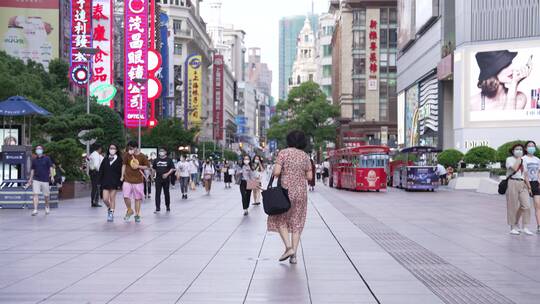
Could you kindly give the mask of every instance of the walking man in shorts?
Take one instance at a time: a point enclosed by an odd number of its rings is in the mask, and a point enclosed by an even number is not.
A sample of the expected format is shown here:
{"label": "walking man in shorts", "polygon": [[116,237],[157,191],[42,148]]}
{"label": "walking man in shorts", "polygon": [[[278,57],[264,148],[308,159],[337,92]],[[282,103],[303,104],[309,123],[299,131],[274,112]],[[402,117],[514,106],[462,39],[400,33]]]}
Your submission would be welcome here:
{"label": "walking man in shorts", "polygon": [[[135,213],[135,217],[135,222],[140,222],[140,217],[141,205],[144,194],[144,185],[145,179],[144,170],[149,167],[148,159],[138,150],[136,141],[129,141],[127,148],[127,153],[123,156],[122,177],[123,184],[122,188],[124,199],[127,209],[124,219],[125,221],[129,221],[130,217]],[[131,201],[135,200],[135,212],[131,208]]]}
{"label": "walking man in shorts", "polygon": [[39,196],[41,194],[43,194],[45,203],[45,214],[49,214],[50,211],[49,200],[50,193],[49,182],[54,180],[52,175],[51,175],[53,164],[50,158],[43,154],[43,146],[39,145],[35,148],[36,157],[32,160],[30,176],[28,182],[27,187],[32,186],[33,192],[33,201],[34,209],[31,216],[35,216],[38,214]]}

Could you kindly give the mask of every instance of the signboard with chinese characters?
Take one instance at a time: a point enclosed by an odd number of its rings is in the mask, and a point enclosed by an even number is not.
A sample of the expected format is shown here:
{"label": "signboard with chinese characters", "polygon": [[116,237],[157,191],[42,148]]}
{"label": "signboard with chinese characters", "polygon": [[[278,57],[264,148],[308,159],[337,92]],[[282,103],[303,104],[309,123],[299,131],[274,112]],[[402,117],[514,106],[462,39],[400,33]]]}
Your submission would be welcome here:
{"label": "signboard with chinese characters", "polygon": [[378,40],[378,23],[376,19],[371,19],[369,23],[369,45],[368,49],[369,53],[369,73],[368,86],[368,90],[373,91],[377,90],[378,78],[378,47],[379,49]]}
{"label": "signboard with chinese characters", "polygon": [[224,108],[223,99],[223,84],[224,64],[223,55],[217,54],[214,57],[213,73],[214,71],[213,80],[214,89],[213,104],[213,111],[214,133],[214,138],[217,140],[223,140],[223,106]]}
{"label": "signboard with chinese characters", "polygon": [[87,48],[92,46],[91,27],[91,0],[72,0],[71,3],[71,58],[71,76],[72,82],[78,85],[83,85],[87,83],[89,79],[88,71],[84,72],[84,71],[88,64],[86,55],[80,52],[80,48],[86,47]]}
{"label": "signboard with chinese characters", "polygon": [[92,58],[92,76],[90,84],[90,90],[97,98],[100,103],[111,107],[115,105],[111,104],[112,95],[102,88],[107,88],[104,84],[113,85],[113,55],[112,14],[113,7],[112,0],[92,0],[92,39],[93,47],[99,50]]}
{"label": "signboard with chinese characters", "polygon": [[186,63],[185,72],[186,70],[185,95],[186,99],[185,104],[186,111],[184,111],[185,119],[185,123],[192,125],[201,123],[202,105],[202,56],[198,55],[192,55],[186,59]]}
{"label": "signboard with chinese characters", "polygon": [[148,2],[145,0],[125,0],[125,18],[124,22],[125,40],[125,55],[124,98],[125,106],[124,110],[125,116],[125,125],[132,128],[140,126],[146,126],[148,121],[147,112],[148,95],[147,90],[148,68],[147,64],[148,54]]}

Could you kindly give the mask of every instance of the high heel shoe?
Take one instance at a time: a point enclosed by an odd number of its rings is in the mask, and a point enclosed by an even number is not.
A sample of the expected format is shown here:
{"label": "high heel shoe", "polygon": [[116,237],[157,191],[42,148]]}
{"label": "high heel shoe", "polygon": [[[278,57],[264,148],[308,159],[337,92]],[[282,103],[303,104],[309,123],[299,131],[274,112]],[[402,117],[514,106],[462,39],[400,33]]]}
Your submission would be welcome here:
{"label": "high heel shoe", "polygon": [[292,248],[287,248],[285,252],[279,259],[280,262],[284,261],[290,258],[290,257],[295,255],[295,254]]}
{"label": "high heel shoe", "polygon": [[295,254],[291,256],[289,260],[290,264],[297,264],[297,259],[296,254]]}

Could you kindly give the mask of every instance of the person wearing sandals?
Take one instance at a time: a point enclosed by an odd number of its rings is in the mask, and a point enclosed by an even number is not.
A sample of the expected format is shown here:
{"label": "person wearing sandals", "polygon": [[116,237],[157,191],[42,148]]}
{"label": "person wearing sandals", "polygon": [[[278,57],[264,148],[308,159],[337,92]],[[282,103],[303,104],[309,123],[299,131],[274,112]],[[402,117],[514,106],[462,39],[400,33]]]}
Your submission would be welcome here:
{"label": "person wearing sandals", "polygon": [[225,160],[223,165],[224,179],[225,189],[231,189],[232,177],[234,174],[234,169],[230,164],[228,160]]}
{"label": "person wearing sandals", "polygon": [[533,201],[536,213],[537,228],[536,232],[540,234],[540,187],[539,183],[540,175],[540,159],[535,156],[536,149],[536,143],[533,141],[528,141],[525,146],[526,148],[526,154],[523,158],[523,166],[526,167],[528,174],[525,175],[525,181],[527,185],[529,190],[529,194],[533,199]]}
{"label": "person wearing sandals", "polygon": [[253,158],[253,179],[259,182],[259,187],[252,189],[253,198],[254,202],[253,205],[260,205],[261,203],[262,197],[261,192],[262,190],[260,184],[261,186],[262,175],[264,171],[264,166],[260,156],[256,155]]}
{"label": "person wearing sandals", "polygon": [[[507,221],[511,229],[510,234],[515,235],[519,235],[521,231],[528,235],[532,235],[532,233],[527,227],[530,221],[529,190],[525,181],[525,177],[528,173],[527,168],[524,164],[522,159],[524,151],[523,145],[519,144],[514,144],[510,150],[512,156],[510,156],[506,159],[506,163],[508,183],[508,187],[506,192],[507,208]],[[519,225],[520,217],[522,222],[522,230],[519,229]]]}
{"label": "person wearing sandals", "polygon": [[[140,222],[141,220],[140,214],[141,210],[141,205],[144,194],[144,172],[150,165],[148,160],[137,148],[138,144],[134,141],[128,142],[127,153],[123,156],[122,176],[121,180],[123,181],[122,190],[127,211],[124,220],[129,221],[130,217],[135,213],[135,222]],[[135,212],[133,211],[131,203],[133,199],[135,202]]]}
{"label": "person wearing sandals", "polygon": [[101,163],[99,170],[99,179],[103,193],[103,200],[108,208],[107,217],[107,222],[114,222],[114,215],[117,191],[122,188],[121,176],[122,178],[122,164],[123,162],[121,157],[118,153],[118,146],[112,143],[109,147],[107,156],[105,158]]}
{"label": "person wearing sandals", "polygon": [[267,225],[268,231],[279,232],[285,247],[285,252],[279,259],[280,262],[289,259],[291,264],[297,264],[297,259],[296,255],[301,235],[305,223],[307,208],[307,182],[313,179],[312,166],[308,154],[303,151],[307,145],[306,135],[300,131],[292,131],[286,137],[288,148],[279,152],[274,168],[273,175],[279,178],[281,183],[282,187],[288,190],[288,194],[291,204],[291,208],[286,212],[282,214],[268,216]]}
{"label": "person wearing sandals", "polygon": [[248,216],[248,210],[250,203],[252,189],[247,189],[247,182],[253,179],[254,175],[253,173],[253,169],[250,157],[246,154],[243,158],[243,162],[239,170],[239,188],[241,193],[242,199],[242,203],[244,212],[244,216]]}

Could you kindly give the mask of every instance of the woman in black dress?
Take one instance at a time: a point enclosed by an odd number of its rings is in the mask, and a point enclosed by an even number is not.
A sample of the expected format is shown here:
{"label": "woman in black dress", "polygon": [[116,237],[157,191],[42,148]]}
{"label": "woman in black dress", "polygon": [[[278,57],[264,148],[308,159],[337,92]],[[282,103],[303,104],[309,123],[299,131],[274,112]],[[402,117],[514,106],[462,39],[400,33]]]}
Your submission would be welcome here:
{"label": "woman in black dress", "polygon": [[[232,174],[230,174],[234,172],[234,170],[229,163],[228,160],[225,160],[223,166],[224,178],[225,188],[231,188],[232,178]],[[232,172],[231,170],[232,168]]]}
{"label": "woman in black dress", "polygon": [[103,190],[103,200],[108,208],[107,221],[112,222],[114,219],[114,211],[117,191],[121,188],[122,184],[121,180],[122,170],[122,159],[118,151],[118,146],[114,144],[110,144],[107,156],[102,162],[99,171],[99,178],[102,190]]}

